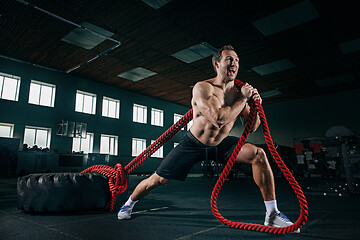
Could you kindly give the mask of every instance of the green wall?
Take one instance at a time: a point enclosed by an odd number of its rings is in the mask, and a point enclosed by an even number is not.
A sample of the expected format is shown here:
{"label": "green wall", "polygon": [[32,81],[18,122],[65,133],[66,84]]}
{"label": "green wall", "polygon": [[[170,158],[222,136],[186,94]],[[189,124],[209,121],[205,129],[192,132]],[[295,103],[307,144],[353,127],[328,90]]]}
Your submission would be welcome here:
{"label": "green wall", "polygon": [[[131,137],[147,138],[147,146],[151,140],[155,139],[173,124],[173,113],[184,114],[190,109],[186,107],[135,93],[62,73],[44,69],[21,63],[0,58],[0,72],[21,76],[21,84],[18,102],[9,101],[0,99],[0,122],[11,123],[15,124],[14,137],[22,141],[25,125],[29,125],[52,128],[52,133],[50,151],[56,149],[60,152],[66,153],[71,151],[72,139],[56,136],[58,125],[62,120],[74,121],[87,123],[87,131],[94,133],[94,153],[99,152],[100,134],[118,135],[119,139],[119,153],[121,161],[129,161],[134,157],[131,157]],[[263,105],[274,142],[281,145],[290,146],[294,144],[294,138],[299,138],[319,136],[325,136],[326,131],[331,127],[337,125],[344,125],[358,134],[360,130],[359,122],[360,114],[358,109],[360,104],[360,88],[355,90],[273,104]],[[31,79],[56,84],[56,94],[55,107],[51,108],[28,104],[28,94]],[[75,112],[75,95],[77,89],[97,94],[97,102],[96,115],[91,115]],[[101,107],[102,95],[121,100],[120,119],[105,118],[101,116]],[[148,121],[146,125],[132,122],[132,103],[137,103],[148,107]],[[150,126],[150,110],[152,106],[164,110],[164,127]],[[149,171],[149,169],[155,169],[162,159],[151,158],[139,167],[139,171]],[[262,129],[250,135],[248,140],[256,144],[264,143]],[[164,146],[164,157],[173,147],[173,142],[179,142],[185,131],[181,131],[169,143]],[[239,121],[230,135],[240,136],[244,128]]]}
{"label": "green wall", "polygon": [[[100,147],[100,135],[104,134],[117,135],[119,140],[118,150],[121,161],[128,161],[132,159],[131,154],[131,140],[133,137],[146,139],[148,145],[159,136],[173,124],[173,113],[184,114],[189,110],[189,108],[176,104],[127,91],[119,88],[109,86],[96,82],[76,77],[60,72],[53,71],[14,61],[0,58],[0,72],[16,75],[21,77],[21,82],[18,102],[0,99],[0,122],[15,124],[14,129],[14,138],[19,138],[22,144],[25,125],[52,128],[50,151],[58,150],[61,153],[71,152],[72,138],[57,136],[58,124],[63,120],[81,122],[87,123],[87,131],[94,133],[94,147],[93,152],[98,154]],[[28,104],[28,95],[31,80],[36,80],[56,85],[56,96],[54,108]],[[92,115],[75,112],[75,98],[76,90],[80,90],[97,94],[96,115]],[[120,119],[105,118],[101,116],[102,96],[114,98],[120,100]],[[132,109],[133,103],[144,105],[148,107],[148,119],[147,124],[134,123],[132,120]],[[152,126],[150,116],[152,107],[164,110],[164,127]],[[164,146],[164,157],[173,147],[174,141],[179,142],[185,131],[180,131],[169,143]],[[140,168],[151,168],[155,169],[161,160],[156,158],[151,158]]]}
{"label": "green wall", "polygon": [[[295,100],[279,103],[264,105],[264,109],[273,141],[280,145],[291,146],[294,144],[294,138],[319,137],[324,137],[327,130],[334,126],[341,125],[348,128],[357,134],[360,134],[360,89],[348,91],[308,98]],[[265,143],[261,127],[254,133],[249,135],[248,141],[259,144]],[[243,128],[240,122],[231,134],[238,135],[242,134]]]}

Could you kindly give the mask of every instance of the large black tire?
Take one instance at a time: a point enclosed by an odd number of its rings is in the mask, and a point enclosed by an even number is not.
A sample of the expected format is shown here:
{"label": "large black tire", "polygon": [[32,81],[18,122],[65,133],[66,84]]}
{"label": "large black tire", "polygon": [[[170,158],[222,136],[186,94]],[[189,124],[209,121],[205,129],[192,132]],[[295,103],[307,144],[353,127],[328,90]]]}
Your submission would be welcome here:
{"label": "large black tire", "polygon": [[108,178],[100,174],[94,173],[46,173],[44,174],[32,174],[18,178],[17,186],[18,208],[30,213],[50,213],[73,212],[104,209],[111,197],[111,195],[108,184]]}

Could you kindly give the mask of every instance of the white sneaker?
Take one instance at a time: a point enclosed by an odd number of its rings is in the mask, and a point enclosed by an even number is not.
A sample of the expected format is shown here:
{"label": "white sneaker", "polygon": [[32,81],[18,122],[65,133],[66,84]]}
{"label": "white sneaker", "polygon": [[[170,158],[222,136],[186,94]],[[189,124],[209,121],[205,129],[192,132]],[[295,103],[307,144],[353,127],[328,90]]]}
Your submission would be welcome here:
{"label": "white sneaker", "polygon": [[[266,214],[265,219],[264,225],[266,226],[283,227],[291,226],[293,224],[286,215],[279,211],[278,211],[271,214],[270,215]],[[300,229],[298,229],[293,232],[294,233],[300,233]]]}
{"label": "white sneaker", "polygon": [[130,219],[131,217],[132,210],[133,208],[127,205],[123,205],[120,209],[117,216],[119,217],[117,218],[121,220],[126,219]]}

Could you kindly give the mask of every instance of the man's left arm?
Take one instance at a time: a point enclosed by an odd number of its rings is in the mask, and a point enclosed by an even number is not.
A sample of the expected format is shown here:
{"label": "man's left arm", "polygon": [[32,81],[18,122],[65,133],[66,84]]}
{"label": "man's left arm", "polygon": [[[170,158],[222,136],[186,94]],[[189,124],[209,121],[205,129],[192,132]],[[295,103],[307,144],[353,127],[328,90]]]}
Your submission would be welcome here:
{"label": "man's left arm", "polygon": [[[240,117],[244,126],[245,126],[248,120],[250,112],[250,107],[247,102],[246,105],[242,112],[241,111]],[[257,113],[255,117],[254,123],[251,130],[251,133],[256,131],[259,126],[260,126],[261,122],[259,115],[259,113]],[[260,104],[262,104],[262,98],[261,98],[259,93],[258,93],[257,89],[254,88],[253,91],[252,99],[255,101],[260,101]]]}

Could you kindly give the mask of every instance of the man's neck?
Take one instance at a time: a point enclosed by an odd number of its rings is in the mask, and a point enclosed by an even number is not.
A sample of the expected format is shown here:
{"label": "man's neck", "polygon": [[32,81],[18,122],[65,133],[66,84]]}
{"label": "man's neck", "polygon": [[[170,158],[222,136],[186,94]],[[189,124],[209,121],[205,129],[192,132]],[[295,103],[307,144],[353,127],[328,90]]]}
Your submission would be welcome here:
{"label": "man's neck", "polygon": [[233,85],[234,80],[233,80],[219,76],[217,76],[216,78],[215,76],[214,83],[217,85],[221,87],[225,90],[229,85]]}

